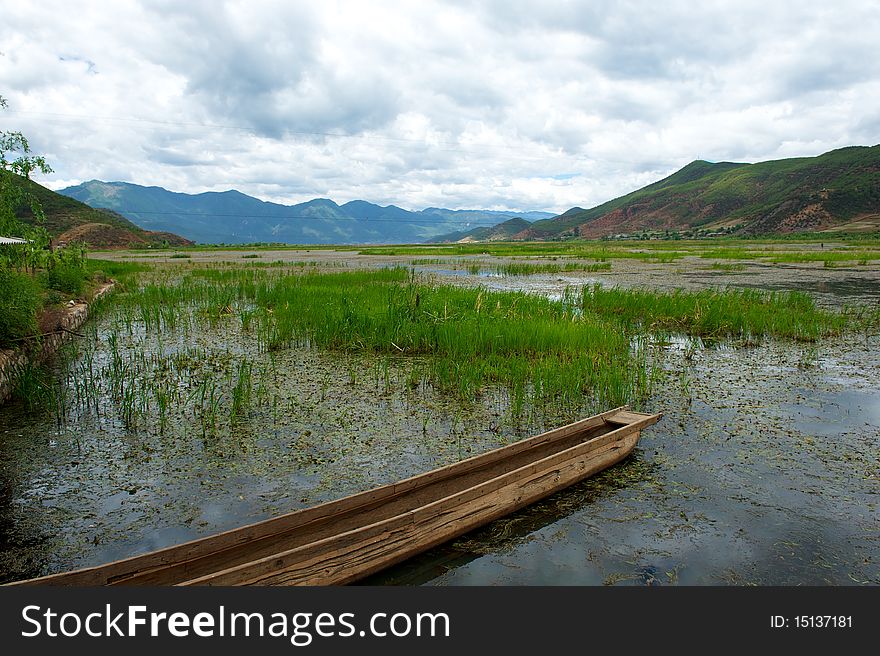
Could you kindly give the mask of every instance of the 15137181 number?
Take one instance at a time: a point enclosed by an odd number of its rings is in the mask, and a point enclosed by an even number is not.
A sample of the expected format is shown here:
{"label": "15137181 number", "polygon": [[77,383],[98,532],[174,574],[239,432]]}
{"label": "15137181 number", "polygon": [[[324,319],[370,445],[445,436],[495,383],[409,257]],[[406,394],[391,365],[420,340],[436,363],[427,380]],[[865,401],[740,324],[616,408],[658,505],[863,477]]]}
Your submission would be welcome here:
{"label": "15137181 number", "polygon": [[802,615],[794,616],[793,621],[789,618],[779,615],[775,615],[771,617],[771,628],[786,628],[790,627],[799,628],[852,628],[853,624],[852,616],[818,615]]}

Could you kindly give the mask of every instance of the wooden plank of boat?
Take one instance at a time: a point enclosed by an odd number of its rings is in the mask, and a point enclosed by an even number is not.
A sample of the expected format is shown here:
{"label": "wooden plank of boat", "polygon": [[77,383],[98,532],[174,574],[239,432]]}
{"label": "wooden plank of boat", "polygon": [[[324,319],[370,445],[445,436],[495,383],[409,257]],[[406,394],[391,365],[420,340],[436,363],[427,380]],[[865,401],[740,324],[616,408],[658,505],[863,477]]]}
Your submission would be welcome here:
{"label": "wooden plank of boat", "polygon": [[23,581],[16,584],[77,585],[241,585],[341,584],[353,582],[523,507],[610,466],[627,456],[637,444],[641,429],[658,421],[661,415],[637,413],[621,407],[471,458],[398,482],[229,531],[103,565]]}

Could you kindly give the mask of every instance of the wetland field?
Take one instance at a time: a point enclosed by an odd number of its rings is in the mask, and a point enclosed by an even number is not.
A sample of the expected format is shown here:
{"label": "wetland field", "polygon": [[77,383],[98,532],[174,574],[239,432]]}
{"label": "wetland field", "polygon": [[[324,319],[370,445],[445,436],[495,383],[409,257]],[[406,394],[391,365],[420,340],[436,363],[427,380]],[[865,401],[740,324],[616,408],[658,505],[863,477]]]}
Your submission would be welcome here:
{"label": "wetland field", "polygon": [[113,292],[95,303],[91,319],[50,363],[22,371],[14,398],[0,408],[0,581],[8,582],[122,558],[288,512],[420,473],[619,405],[663,414],[627,460],[563,492],[370,578],[370,584],[491,585],[878,585],[880,577],[880,241],[584,242],[371,247],[201,248],[91,253],[91,266],[118,281]]}

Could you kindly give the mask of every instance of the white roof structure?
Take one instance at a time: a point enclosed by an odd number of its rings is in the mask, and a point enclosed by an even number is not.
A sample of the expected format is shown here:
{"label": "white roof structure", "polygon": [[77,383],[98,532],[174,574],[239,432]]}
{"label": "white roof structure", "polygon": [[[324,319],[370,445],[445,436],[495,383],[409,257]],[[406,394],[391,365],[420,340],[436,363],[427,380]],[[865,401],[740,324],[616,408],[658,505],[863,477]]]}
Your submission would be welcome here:
{"label": "white roof structure", "polygon": [[28,240],[24,239],[8,237],[4,237],[0,236],[0,245],[23,244],[28,242]]}

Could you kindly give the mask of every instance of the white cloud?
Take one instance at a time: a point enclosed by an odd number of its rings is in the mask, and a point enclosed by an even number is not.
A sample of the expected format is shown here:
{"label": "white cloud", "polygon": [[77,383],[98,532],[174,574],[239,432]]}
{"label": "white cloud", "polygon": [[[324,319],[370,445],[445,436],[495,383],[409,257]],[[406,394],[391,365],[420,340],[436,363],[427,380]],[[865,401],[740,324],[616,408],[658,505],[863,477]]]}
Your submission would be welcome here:
{"label": "white cloud", "polygon": [[880,10],[875,3],[765,2],[497,2],[472,3],[248,2],[83,2],[3,3],[0,30],[0,90],[12,109],[0,115],[4,129],[22,129],[56,169],[44,182],[57,188],[88,179],[123,180],[188,192],[234,188],[269,200],[292,203],[324,196],[343,202],[357,198],[415,208],[428,206],[563,210],[573,206],[589,207],[668,174],[695,158],[747,161],[817,154],[842,145],[880,143]]}

